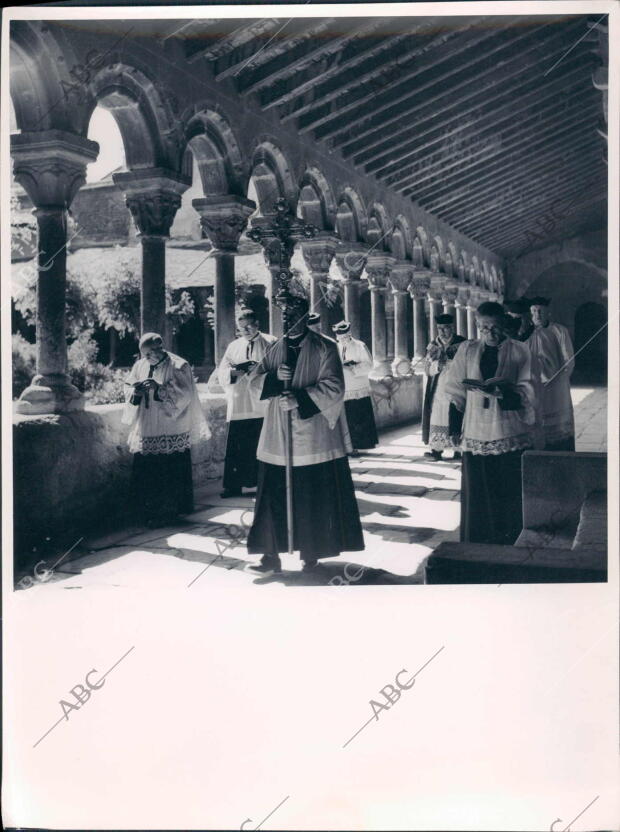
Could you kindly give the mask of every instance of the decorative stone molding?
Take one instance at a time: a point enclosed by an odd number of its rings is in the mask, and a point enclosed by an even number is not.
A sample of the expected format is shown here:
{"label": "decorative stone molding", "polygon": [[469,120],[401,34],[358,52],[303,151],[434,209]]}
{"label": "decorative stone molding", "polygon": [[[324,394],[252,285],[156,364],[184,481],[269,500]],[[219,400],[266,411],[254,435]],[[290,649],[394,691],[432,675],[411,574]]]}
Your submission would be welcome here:
{"label": "decorative stone molding", "polygon": [[96,160],[99,152],[99,145],[78,135],[58,130],[11,134],[11,154],[14,160],[13,169],[14,178],[25,190],[36,207],[59,207],[68,208],[79,189],[86,182],[86,165]]}
{"label": "decorative stone molding", "polygon": [[116,173],[112,175],[114,182],[124,193],[127,206],[131,213],[137,229],[141,236],[168,237],[173,220],[181,203],[181,195],[191,184],[190,180],[171,171],[161,168]]}
{"label": "decorative stone molding", "polygon": [[328,276],[330,267],[336,251],[338,239],[328,234],[317,234],[313,239],[307,240],[303,240],[300,245],[304,260],[309,270],[313,276]]}
{"label": "decorative stone molding", "polygon": [[393,267],[395,263],[395,259],[389,255],[381,253],[370,253],[367,259],[366,268],[366,274],[371,291],[384,291],[387,287],[387,283]]}
{"label": "decorative stone molding", "polygon": [[430,290],[431,282],[429,277],[418,277],[418,270],[416,269],[409,286],[409,292],[412,299],[425,299],[428,295]]}
{"label": "decorative stone molding", "polygon": [[388,281],[393,293],[396,294],[405,294],[409,288],[413,277],[413,268],[411,264],[404,263],[397,263],[392,269]]}
{"label": "decorative stone molding", "polygon": [[361,279],[361,276],[366,264],[367,247],[363,244],[349,243],[341,243],[338,247],[335,254],[337,263],[344,276],[346,281],[357,281]]}
{"label": "decorative stone molding", "polygon": [[256,209],[256,204],[251,200],[236,195],[228,195],[224,196],[215,196],[192,200],[192,205],[200,215],[201,226],[217,251],[233,253],[237,251],[240,237],[246,228],[249,218]]}

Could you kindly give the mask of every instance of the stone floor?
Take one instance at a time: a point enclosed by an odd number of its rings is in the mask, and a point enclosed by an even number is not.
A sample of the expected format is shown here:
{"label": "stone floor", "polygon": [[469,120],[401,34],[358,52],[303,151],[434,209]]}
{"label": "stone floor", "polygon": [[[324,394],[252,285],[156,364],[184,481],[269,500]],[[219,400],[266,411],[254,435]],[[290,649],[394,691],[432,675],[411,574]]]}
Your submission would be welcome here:
{"label": "stone floor", "polygon": [[[80,556],[60,565],[48,581],[35,583],[34,592],[95,587],[145,588],[184,584],[190,588],[202,581],[229,589],[247,582],[275,587],[313,585],[423,584],[423,562],[441,541],[458,540],[460,464],[447,460],[435,463],[424,458],[419,425],[411,425],[383,432],[379,447],[350,461],[365,538],[366,551],[324,561],[321,569],[311,575],[301,573],[298,556],[283,555],[283,574],[264,579],[244,570],[258,558],[249,556],[241,538],[252,519],[253,496],[224,500],[219,497],[220,483],[215,483],[196,492],[195,511],[176,526],[148,530],[141,528],[119,530],[100,538],[84,540],[76,551]],[[576,388],[573,392],[576,418],[577,451],[606,451],[606,390],[601,388]]]}

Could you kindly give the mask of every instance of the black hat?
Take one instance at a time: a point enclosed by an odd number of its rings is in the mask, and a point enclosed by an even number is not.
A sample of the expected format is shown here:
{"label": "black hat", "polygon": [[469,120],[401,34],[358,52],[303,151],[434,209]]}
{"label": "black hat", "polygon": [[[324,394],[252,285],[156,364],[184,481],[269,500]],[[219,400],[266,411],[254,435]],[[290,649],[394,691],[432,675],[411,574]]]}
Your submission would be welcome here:
{"label": "black hat", "polygon": [[530,305],[530,301],[524,298],[519,298],[519,299],[504,302],[504,306],[506,310],[514,314],[523,315],[526,313]]}
{"label": "black hat", "polygon": [[321,317],[319,313],[313,312],[308,315],[307,323],[309,326],[318,324],[321,320]]}
{"label": "black hat", "polygon": [[344,334],[349,332],[351,327],[350,322],[344,320],[332,326],[332,331],[337,334]]}
{"label": "black hat", "polygon": [[435,320],[436,324],[441,325],[450,325],[454,324],[454,317],[449,314],[441,314],[437,316],[436,315]]}
{"label": "black hat", "polygon": [[547,306],[551,304],[551,299],[540,296],[538,296],[529,299],[529,306]]}

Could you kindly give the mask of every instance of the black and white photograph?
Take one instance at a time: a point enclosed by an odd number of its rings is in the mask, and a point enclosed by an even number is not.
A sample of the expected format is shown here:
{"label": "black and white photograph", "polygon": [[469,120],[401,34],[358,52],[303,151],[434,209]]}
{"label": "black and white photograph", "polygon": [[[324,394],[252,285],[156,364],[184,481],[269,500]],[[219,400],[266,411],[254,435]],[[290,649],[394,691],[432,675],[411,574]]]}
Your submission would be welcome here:
{"label": "black and white photograph", "polygon": [[51,4],[4,9],[2,33],[2,278],[4,678],[4,825],[16,829],[513,830],[620,829],[617,738],[618,380],[617,48],[618,4],[550,2],[152,6]]}

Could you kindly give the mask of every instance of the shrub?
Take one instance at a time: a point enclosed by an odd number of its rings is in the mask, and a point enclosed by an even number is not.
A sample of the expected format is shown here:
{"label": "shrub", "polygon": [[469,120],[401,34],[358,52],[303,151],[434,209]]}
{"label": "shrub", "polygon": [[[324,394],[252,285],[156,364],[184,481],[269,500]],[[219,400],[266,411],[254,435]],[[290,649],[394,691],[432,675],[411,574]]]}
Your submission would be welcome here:
{"label": "shrub", "polygon": [[28,387],[36,371],[36,346],[29,343],[21,334],[14,334],[12,337],[12,363],[13,367],[12,386],[13,398],[18,398],[25,388]]}

